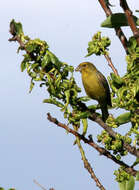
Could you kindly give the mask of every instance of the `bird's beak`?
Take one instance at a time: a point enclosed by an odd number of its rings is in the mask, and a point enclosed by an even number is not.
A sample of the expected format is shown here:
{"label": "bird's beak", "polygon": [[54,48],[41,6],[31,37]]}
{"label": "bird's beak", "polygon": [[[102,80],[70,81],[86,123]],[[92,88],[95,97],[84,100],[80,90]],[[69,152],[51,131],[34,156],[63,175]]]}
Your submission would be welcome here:
{"label": "bird's beak", "polygon": [[79,66],[74,70],[77,72],[81,72],[81,67]]}

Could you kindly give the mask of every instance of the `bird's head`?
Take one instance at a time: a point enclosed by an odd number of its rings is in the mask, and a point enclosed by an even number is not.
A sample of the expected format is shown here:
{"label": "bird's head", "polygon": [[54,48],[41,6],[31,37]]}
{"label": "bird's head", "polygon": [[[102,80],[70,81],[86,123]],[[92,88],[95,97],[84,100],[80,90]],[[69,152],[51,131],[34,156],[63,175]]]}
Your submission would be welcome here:
{"label": "bird's head", "polygon": [[96,68],[92,63],[88,62],[83,62],[82,64],[81,62],[75,70],[76,71],[78,71],[82,73],[83,72],[89,72],[90,70],[93,71],[91,70],[96,70]]}

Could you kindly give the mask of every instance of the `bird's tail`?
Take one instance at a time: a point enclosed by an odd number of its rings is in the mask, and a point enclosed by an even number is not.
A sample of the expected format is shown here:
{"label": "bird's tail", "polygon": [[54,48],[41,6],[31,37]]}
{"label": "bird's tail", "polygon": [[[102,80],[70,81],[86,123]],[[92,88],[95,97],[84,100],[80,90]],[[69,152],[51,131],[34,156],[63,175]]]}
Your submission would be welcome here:
{"label": "bird's tail", "polygon": [[102,117],[102,120],[105,122],[107,119],[109,115],[107,105],[106,103],[104,106],[104,102],[102,106],[101,104]]}

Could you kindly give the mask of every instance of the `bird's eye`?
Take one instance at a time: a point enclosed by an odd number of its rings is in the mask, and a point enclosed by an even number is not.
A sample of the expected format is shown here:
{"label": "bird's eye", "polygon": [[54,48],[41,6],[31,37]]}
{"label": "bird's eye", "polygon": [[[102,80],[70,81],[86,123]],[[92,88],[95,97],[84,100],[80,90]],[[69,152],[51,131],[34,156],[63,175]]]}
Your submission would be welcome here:
{"label": "bird's eye", "polygon": [[86,64],[84,64],[83,67],[86,67]]}

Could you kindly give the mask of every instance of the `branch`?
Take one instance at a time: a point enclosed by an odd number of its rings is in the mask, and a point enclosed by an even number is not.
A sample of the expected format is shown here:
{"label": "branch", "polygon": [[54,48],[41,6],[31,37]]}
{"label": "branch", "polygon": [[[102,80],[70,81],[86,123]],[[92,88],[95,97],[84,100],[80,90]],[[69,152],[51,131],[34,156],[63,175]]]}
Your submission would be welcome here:
{"label": "branch", "polygon": [[[112,130],[111,126],[110,128],[107,124],[105,124],[101,118],[95,116],[96,118],[94,121],[99,124],[102,128],[108,132],[108,134],[109,134],[113,137],[115,138],[119,135],[121,135]],[[139,150],[138,150],[133,146],[129,145],[131,144],[125,143],[123,140],[123,147],[129,152],[133,155],[139,158]],[[92,117],[91,120],[93,119]]]}
{"label": "branch", "polygon": [[[25,50],[28,55],[31,55],[29,56],[33,59],[31,60],[36,60],[36,56],[35,56],[27,50],[25,45],[19,36],[16,35],[11,38],[7,40],[11,42],[13,41],[16,42],[16,40],[19,44],[21,49]],[[10,33],[12,34],[11,31],[10,29]]]}
{"label": "branch", "polygon": [[[126,54],[128,54],[127,41],[126,37],[123,32],[121,28],[119,27],[117,28],[115,28],[116,35],[118,36],[126,52]],[[98,0],[101,6],[106,14],[107,17],[113,14],[112,13],[112,12],[108,5],[107,6],[105,0]]]}
{"label": "branch", "polygon": [[72,134],[77,137],[85,143],[86,143],[95,149],[101,154],[99,155],[103,155],[110,159],[121,166],[123,166],[125,171],[130,174],[134,176],[136,176],[137,172],[136,170],[135,170],[131,167],[126,164],[122,161],[116,159],[110,152],[103,148],[99,146],[95,143],[94,142],[92,139],[88,139],[74,130],[70,128],[66,125],[60,122],[55,118],[53,118],[50,114],[49,112],[47,115],[48,116],[47,119],[51,122],[55,124],[59,127],[60,127],[64,129],[68,132]]}
{"label": "branch", "polygon": [[[43,190],[46,190],[46,188],[44,187],[34,179],[33,182]],[[56,190],[54,188],[50,188],[49,190]]]}
{"label": "branch", "polygon": [[[117,133],[110,127],[105,123],[103,121],[100,117],[98,117],[96,113],[92,112],[91,117],[90,115],[89,119],[99,124],[103,129],[107,131],[109,135],[115,138],[121,134]],[[123,145],[125,149],[133,155],[137,157],[139,157],[139,150],[138,150],[134,147],[123,141]],[[79,105],[78,109],[80,109],[82,111],[90,111],[87,106],[83,103],[82,102],[78,102],[78,107]]]}
{"label": "branch", "polygon": [[[96,182],[96,186],[98,186],[101,190],[105,190],[105,189],[102,184],[101,184],[99,180],[96,176],[92,168],[85,155],[85,153],[82,147],[80,141],[80,139],[77,135],[76,138],[76,142],[80,151],[82,159],[84,163],[84,168],[87,169],[87,170],[90,174],[92,179]],[[78,129],[78,127],[74,126],[74,130],[77,131]]]}
{"label": "branch", "polygon": [[110,55],[104,55],[108,63],[108,64],[116,75],[119,75],[117,70],[114,66],[112,62],[110,57],[108,56]]}
{"label": "branch", "polygon": [[120,0],[120,5],[123,9],[125,13],[128,23],[133,33],[133,34],[137,41],[137,42],[139,46],[139,31],[137,27],[133,18],[132,12],[129,7],[126,1],[127,0]]}

